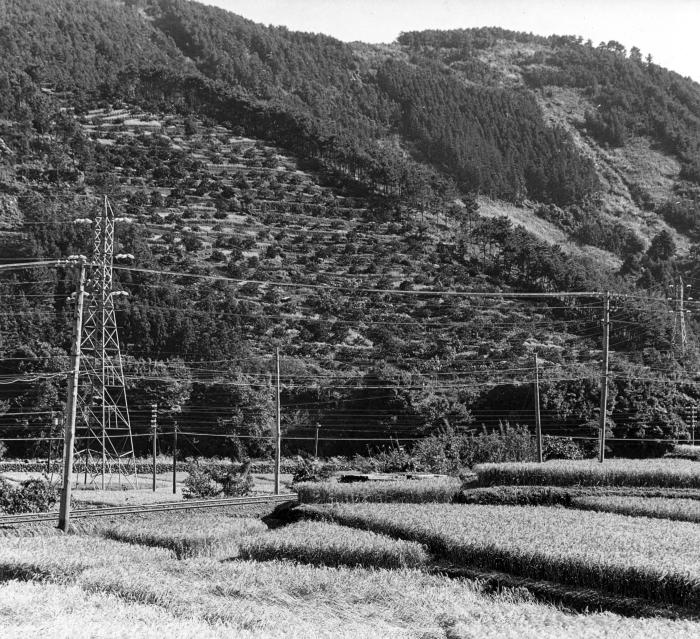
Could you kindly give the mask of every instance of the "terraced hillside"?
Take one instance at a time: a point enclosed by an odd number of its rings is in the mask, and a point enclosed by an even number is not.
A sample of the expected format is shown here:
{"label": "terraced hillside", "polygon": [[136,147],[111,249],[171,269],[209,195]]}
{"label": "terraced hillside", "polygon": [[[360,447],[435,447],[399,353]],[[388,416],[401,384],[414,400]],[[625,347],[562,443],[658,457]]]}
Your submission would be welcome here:
{"label": "terraced hillside", "polygon": [[[330,38],[266,28],[229,13],[174,0],[74,5],[64,0],[46,6],[34,1],[11,7],[6,41],[7,69],[0,77],[0,245],[5,262],[89,253],[91,225],[107,194],[119,217],[116,253],[134,258],[117,266],[119,323],[137,429],[146,426],[149,404],[180,405],[188,428],[254,437],[268,430],[273,411],[270,383],[275,349],[280,347],[286,427],[309,438],[319,424],[333,436],[413,437],[442,428],[496,428],[503,420],[533,423],[531,387],[535,353],[542,364],[542,404],[548,432],[595,437],[601,358],[601,294],[577,298],[545,297],[553,292],[613,291],[610,392],[612,436],[634,439],[687,437],[687,407],[698,395],[689,371],[698,370],[692,315],[685,317],[690,339],[681,345],[678,315],[668,301],[679,274],[695,277],[693,128],[697,119],[694,85],[611,48],[492,29],[406,35],[390,46],[345,45]],[[4,377],[9,380],[2,399],[2,413],[59,408],[70,336],[67,297],[75,288],[70,272],[32,269],[2,277],[0,287],[9,310],[0,317]],[[653,109],[635,98],[621,111],[611,84],[616,77],[628,98],[658,88]],[[32,417],[7,424],[28,435],[46,419]],[[104,42],[124,43],[127,32],[134,36],[129,53]],[[41,388],[24,384],[32,375],[43,379]],[[598,115],[588,107],[600,97]]]}

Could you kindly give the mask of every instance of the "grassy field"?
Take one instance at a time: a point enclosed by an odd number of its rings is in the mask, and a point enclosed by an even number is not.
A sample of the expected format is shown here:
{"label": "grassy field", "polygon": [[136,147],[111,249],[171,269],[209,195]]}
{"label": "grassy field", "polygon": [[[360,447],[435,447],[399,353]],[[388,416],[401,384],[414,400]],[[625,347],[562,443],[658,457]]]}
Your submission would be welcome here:
{"label": "grassy field", "polygon": [[427,565],[430,560],[430,556],[422,545],[415,542],[396,540],[389,537],[368,531],[360,531],[329,523],[310,521],[303,521],[275,531],[241,540],[239,550],[240,558],[267,561],[278,559],[287,559],[314,565],[341,566],[360,566],[392,569],[401,568],[415,568]]}
{"label": "grassy field", "polygon": [[689,460],[664,458],[636,460],[624,459],[611,459],[602,464],[594,460],[573,461],[567,460],[551,460],[542,464],[534,463],[521,463],[479,464],[474,469],[480,486],[508,485],[589,486],[615,486],[689,488],[700,488],[700,464]]}
{"label": "grassy field", "polygon": [[369,481],[363,482],[341,483],[331,481],[297,483],[295,487],[300,503],[359,502],[428,503],[450,503],[459,490],[462,482],[456,478],[447,478],[431,480],[413,480],[407,479],[392,481]]}
{"label": "grassy field", "polygon": [[418,508],[402,504],[336,504],[324,506],[303,506],[307,513],[326,516],[337,522],[423,543],[433,552],[460,565],[493,570],[602,590],[616,595],[638,597],[694,608],[700,607],[700,549],[697,544],[698,530],[695,524],[657,519],[635,518],[612,514],[543,507],[426,504]]}
{"label": "grassy field", "polygon": [[74,535],[59,537],[14,539],[0,547],[0,636],[11,638],[36,636],[67,637],[230,637],[374,639],[448,637],[454,638],[521,637],[537,639],[560,637],[690,638],[698,635],[700,624],[691,621],[650,618],[627,618],[611,614],[571,614],[509,590],[497,596],[482,593],[478,582],[448,578],[412,570],[314,567],[289,562],[219,561],[205,557],[176,562],[169,551]]}

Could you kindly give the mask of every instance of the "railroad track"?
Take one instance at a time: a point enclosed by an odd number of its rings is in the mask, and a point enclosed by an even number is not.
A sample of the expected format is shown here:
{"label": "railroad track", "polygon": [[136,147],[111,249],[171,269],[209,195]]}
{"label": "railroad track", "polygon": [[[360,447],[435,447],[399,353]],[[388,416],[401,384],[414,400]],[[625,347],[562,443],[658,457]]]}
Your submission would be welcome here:
{"label": "railroad track", "polygon": [[[297,493],[288,493],[279,495],[267,495],[218,499],[185,500],[181,502],[167,502],[136,506],[129,506],[90,508],[71,510],[70,517],[72,519],[112,516],[147,513],[209,508],[231,507],[255,504],[276,504],[297,500]],[[0,516],[0,526],[58,521],[58,513],[53,511],[48,513],[31,513],[14,515]]]}

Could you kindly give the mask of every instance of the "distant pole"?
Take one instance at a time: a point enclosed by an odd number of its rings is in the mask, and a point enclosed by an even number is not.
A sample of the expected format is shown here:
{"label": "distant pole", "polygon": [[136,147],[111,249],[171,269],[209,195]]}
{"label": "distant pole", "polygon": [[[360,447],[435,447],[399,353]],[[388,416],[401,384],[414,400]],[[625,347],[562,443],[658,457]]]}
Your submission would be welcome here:
{"label": "distant pole", "polygon": [[696,414],[696,407],[694,403],[691,406],[691,445],[695,445],[695,434]]}
{"label": "distant pole", "polygon": [[46,473],[50,475],[51,471],[52,451],[54,434],[58,431],[59,418],[57,413],[52,412],[51,417],[52,421],[52,425],[49,434],[48,446],[47,465]]}
{"label": "distant pole", "polygon": [[535,378],[534,389],[535,415],[536,427],[537,449],[538,462],[543,463],[543,450],[541,424],[540,407],[539,384],[538,357],[536,353],[534,355]]}
{"label": "distant pole", "polygon": [[318,448],[319,432],[320,424],[316,423],[315,428],[315,451],[314,455],[315,459],[318,459]]}
{"label": "distant pole", "polygon": [[176,482],[177,446],[177,437],[178,425],[177,420],[174,420],[173,445],[173,454],[172,477],[172,493],[175,494],[177,489]]}
{"label": "distant pole", "polygon": [[275,443],[275,458],[274,481],[274,494],[278,495],[280,491],[280,471],[281,449],[281,417],[280,394],[280,370],[279,347],[276,350],[276,420]]}
{"label": "distant pole", "polygon": [[71,366],[68,378],[67,417],[67,422],[65,426],[63,459],[64,463],[58,525],[65,533],[69,530],[70,524],[71,478],[73,471],[74,447],[76,424],[76,413],[79,382],[79,374],[81,351],[81,341],[83,312],[85,292],[85,263],[81,261],[80,266],[78,288],[73,329],[73,338],[71,358]]}
{"label": "distant pole", "polygon": [[610,292],[606,290],[604,301],[603,326],[603,356],[601,386],[600,409],[599,462],[603,464],[605,457],[605,436],[607,417],[608,384],[609,348],[610,302]]}
{"label": "distant pole", "polygon": [[156,476],[157,432],[157,404],[152,404],[151,407],[152,412],[151,415],[152,441],[152,489],[154,493],[156,490]]}

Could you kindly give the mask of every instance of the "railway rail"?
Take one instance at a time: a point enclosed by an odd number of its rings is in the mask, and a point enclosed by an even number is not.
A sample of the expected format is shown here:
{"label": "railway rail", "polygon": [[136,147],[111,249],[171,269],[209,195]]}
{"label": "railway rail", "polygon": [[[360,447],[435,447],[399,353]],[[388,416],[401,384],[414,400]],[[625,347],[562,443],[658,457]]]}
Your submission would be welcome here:
{"label": "railway rail", "polygon": [[[297,500],[297,493],[287,493],[279,495],[267,495],[213,499],[187,500],[180,502],[166,502],[137,506],[131,505],[127,506],[74,509],[70,514],[71,519],[126,515],[146,513],[208,508],[234,507],[255,504],[278,504]],[[48,513],[31,513],[0,516],[0,526],[48,522],[58,522],[58,512],[50,512]]]}

